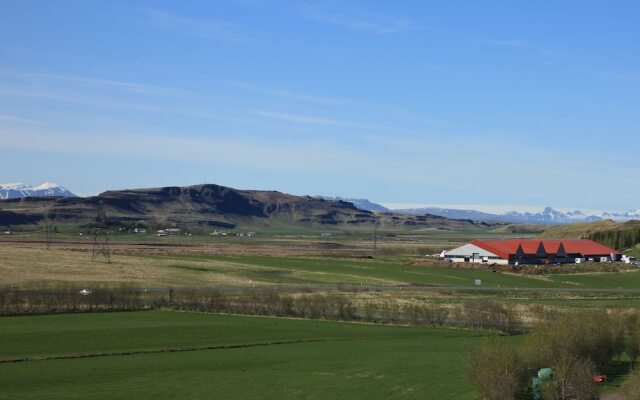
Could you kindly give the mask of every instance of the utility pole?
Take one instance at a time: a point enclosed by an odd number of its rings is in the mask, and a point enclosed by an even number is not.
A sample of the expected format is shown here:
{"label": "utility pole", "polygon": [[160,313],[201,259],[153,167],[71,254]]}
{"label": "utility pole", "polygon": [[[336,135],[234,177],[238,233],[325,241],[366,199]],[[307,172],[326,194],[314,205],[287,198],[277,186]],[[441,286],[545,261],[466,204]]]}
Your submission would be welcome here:
{"label": "utility pole", "polygon": [[374,228],[372,240],[373,240],[373,252],[374,256],[375,256],[377,249],[377,226],[378,228],[377,222]]}
{"label": "utility pole", "polygon": [[94,237],[92,255],[92,262],[95,262],[98,255],[103,255],[109,264],[110,262],[110,240],[108,228],[108,222],[104,206],[104,199],[99,199],[97,215],[95,221],[96,225],[93,234]]}

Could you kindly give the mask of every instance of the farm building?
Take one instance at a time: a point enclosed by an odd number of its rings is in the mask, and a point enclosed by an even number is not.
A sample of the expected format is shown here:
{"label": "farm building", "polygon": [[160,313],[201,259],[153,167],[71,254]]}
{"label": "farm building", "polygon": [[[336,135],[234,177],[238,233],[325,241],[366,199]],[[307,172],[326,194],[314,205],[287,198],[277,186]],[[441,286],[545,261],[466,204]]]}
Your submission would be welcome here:
{"label": "farm building", "polygon": [[505,264],[517,265],[524,264],[575,263],[590,261],[602,262],[619,261],[623,255],[619,252],[590,240],[476,240],[460,247],[445,252],[444,257],[447,262],[465,262]]}

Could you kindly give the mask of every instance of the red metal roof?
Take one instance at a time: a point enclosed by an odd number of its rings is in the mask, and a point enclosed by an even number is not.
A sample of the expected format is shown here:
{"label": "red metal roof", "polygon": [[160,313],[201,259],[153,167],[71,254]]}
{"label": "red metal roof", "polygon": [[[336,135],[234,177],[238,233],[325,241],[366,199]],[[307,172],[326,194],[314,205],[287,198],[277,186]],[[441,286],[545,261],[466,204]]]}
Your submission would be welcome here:
{"label": "red metal roof", "polygon": [[470,243],[474,245],[483,249],[500,257],[504,259],[509,259],[509,254],[516,254],[518,248],[521,244],[522,240],[475,240]]}
{"label": "red metal roof", "polygon": [[586,256],[595,255],[612,254],[619,254],[621,253],[608,247],[595,242],[590,240],[563,240],[562,243],[567,254],[572,254],[577,253],[582,254]]}
{"label": "red metal roof", "polygon": [[557,254],[561,244],[567,254],[580,254],[584,256],[607,255],[620,253],[613,249],[590,240],[583,239],[577,240],[517,240],[475,240],[470,243],[496,255],[504,259],[509,259],[509,256],[517,253],[519,247],[521,247],[526,255],[535,255],[541,243],[547,254]]}
{"label": "red metal roof", "polygon": [[[547,254],[557,254],[563,242],[562,240],[543,240],[543,245],[545,250]],[[564,247],[566,253],[566,246],[565,248]]]}

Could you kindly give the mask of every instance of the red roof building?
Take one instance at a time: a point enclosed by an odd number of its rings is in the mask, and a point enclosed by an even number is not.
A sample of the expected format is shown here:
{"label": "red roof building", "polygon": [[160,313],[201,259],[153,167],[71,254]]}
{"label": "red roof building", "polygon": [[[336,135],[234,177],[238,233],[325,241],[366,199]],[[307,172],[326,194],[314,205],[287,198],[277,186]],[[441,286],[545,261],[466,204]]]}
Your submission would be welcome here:
{"label": "red roof building", "polygon": [[617,261],[621,260],[621,254],[615,250],[590,240],[532,240],[515,239],[511,240],[476,240],[445,253],[445,260],[453,262],[471,262],[509,264],[517,265],[522,264],[576,263],[588,261],[606,262]]}

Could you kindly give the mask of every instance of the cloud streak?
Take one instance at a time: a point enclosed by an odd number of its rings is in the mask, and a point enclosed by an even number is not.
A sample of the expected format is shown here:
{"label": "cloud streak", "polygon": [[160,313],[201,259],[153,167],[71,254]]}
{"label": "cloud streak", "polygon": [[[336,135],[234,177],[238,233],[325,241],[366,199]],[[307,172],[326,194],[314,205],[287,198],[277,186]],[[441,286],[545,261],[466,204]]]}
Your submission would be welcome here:
{"label": "cloud streak", "polygon": [[[202,138],[179,135],[168,136],[134,132],[119,134],[82,134],[22,128],[0,130],[0,148],[28,151],[76,155],[81,154],[102,157],[106,154],[115,154],[137,160],[156,160],[161,159],[276,171],[291,172],[293,165],[297,173],[317,173],[394,182],[398,184],[430,187],[434,190],[451,190],[452,179],[465,190],[485,192],[490,191],[528,201],[530,193],[517,194],[503,185],[503,181],[516,181],[523,176],[558,174],[573,182],[576,188],[586,188],[575,195],[591,193],[589,183],[595,180],[605,180],[612,185],[620,184],[639,172],[635,160],[603,159],[604,164],[617,166],[610,171],[581,158],[567,159],[567,154],[560,152],[546,155],[547,166],[539,165],[538,151],[516,144],[503,146],[481,140],[461,142],[444,138],[435,146],[431,143],[409,142],[394,148],[382,143],[373,147],[364,143],[349,144],[336,140],[306,138],[290,142],[272,142],[268,137],[252,136],[231,137],[223,134]],[[501,176],[498,181],[477,179],[477,167],[483,165],[483,176]],[[496,153],[518,153],[518,158],[495,158]],[[467,162],[467,155],[474,153],[474,163]],[[625,165],[621,172],[617,167],[622,161]]]}
{"label": "cloud streak", "polygon": [[33,124],[37,125],[42,123],[41,122],[29,119],[19,117],[11,115],[1,114],[0,115],[0,123],[3,122],[16,123],[29,124]]}
{"label": "cloud streak", "polygon": [[45,73],[27,72],[8,70],[0,70],[0,75],[12,77],[30,81],[37,80],[44,82],[50,83],[58,81],[77,83],[87,86],[96,87],[94,86],[139,94],[156,95],[173,95],[183,92],[177,89],[125,81],[73,75],[63,75],[52,73]]}
{"label": "cloud streak", "polygon": [[356,14],[326,9],[314,4],[305,3],[299,6],[299,14],[306,19],[329,24],[353,30],[370,32],[378,34],[388,34],[397,33],[414,29],[414,24],[410,19],[404,18],[397,18],[381,15],[366,13],[360,13]]}
{"label": "cloud streak", "polygon": [[202,38],[232,42],[242,42],[248,39],[248,34],[244,28],[237,24],[221,20],[204,20],[186,17],[181,16],[161,10],[147,10],[147,16],[148,20],[153,25],[179,33]]}
{"label": "cloud streak", "polygon": [[540,55],[547,57],[558,58],[564,57],[570,54],[570,51],[566,48],[558,46],[543,46],[527,41],[519,39],[488,39],[484,38],[482,39],[475,39],[474,43],[478,45],[490,47],[499,47],[516,50],[516,49],[523,50],[527,50],[538,53]]}
{"label": "cloud streak", "polygon": [[[14,130],[13,132],[4,131],[0,132],[0,148],[60,154],[77,154],[102,156],[106,153],[118,155],[137,159],[159,159],[194,162],[235,167],[248,167],[289,172],[294,164],[297,170],[309,173],[338,173],[350,175],[342,169],[345,164],[352,162],[367,166],[373,162],[365,155],[336,144],[330,141],[314,140],[285,144],[276,144],[259,137],[249,137],[227,138],[216,137],[202,139],[185,136],[164,136],[133,133],[128,135],[116,134],[84,134],[41,131]],[[68,143],[74,144],[71,148]],[[126,147],[120,144],[127,143]]]}
{"label": "cloud streak", "polygon": [[253,114],[266,118],[298,124],[314,125],[318,126],[337,127],[354,129],[366,131],[377,131],[388,132],[396,134],[408,134],[415,135],[417,132],[394,127],[372,125],[356,122],[306,115],[272,111],[256,110]]}
{"label": "cloud streak", "polygon": [[319,117],[281,112],[266,111],[258,110],[253,112],[259,116],[283,121],[304,124],[345,127],[349,128],[366,129],[378,129],[378,128],[352,122]]}
{"label": "cloud streak", "polygon": [[501,47],[516,48],[524,48],[531,47],[531,44],[523,40],[515,39],[478,39],[474,42],[481,45]]}
{"label": "cloud streak", "polygon": [[333,106],[343,106],[355,108],[373,108],[393,112],[400,112],[399,108],[393,106],[358,100],[333,97],[328,97],[305,93],[294,92],[286,90],[265,87],[243,82],[238,82],[233,85],[246,91],[265,94],[276,97],[297,100],[303,102]]}
{"label": "cloud streak", "polygon": [[0,88],[0,97],[22,97],[47,100],[48,101],[70,103],[87,107],[93,107],[101,109],[121,109],[139,111],[156,114],[167,114],[193,118],[197,118],[208,119],[246,125],[256,125],[256,121],[236,116],[191,108],[187,109],[181,108],[177,106],[171,107],[161,106],[145,103],[124,101],[102,96],[88,96],[80,94],[55,90],[17,86],[5,86]]}

